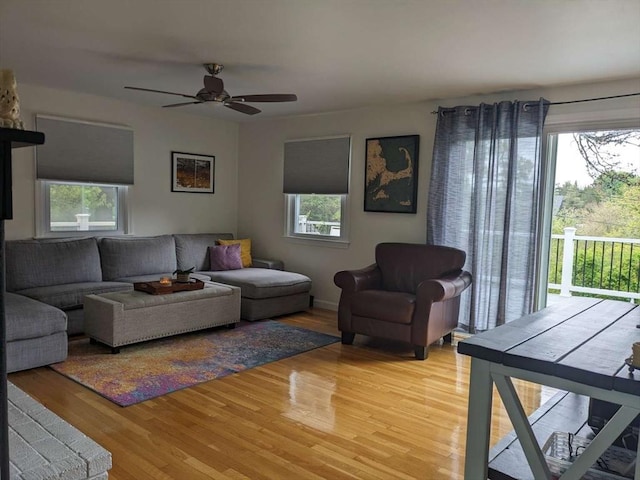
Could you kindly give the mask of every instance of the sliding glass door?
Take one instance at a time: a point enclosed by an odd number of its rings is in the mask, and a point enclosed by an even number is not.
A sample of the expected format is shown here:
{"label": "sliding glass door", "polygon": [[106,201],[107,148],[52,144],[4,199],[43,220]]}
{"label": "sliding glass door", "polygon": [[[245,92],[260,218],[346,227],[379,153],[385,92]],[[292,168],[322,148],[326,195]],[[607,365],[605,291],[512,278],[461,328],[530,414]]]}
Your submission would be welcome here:
{"label": "sliding glass door", "polygon": [[640,125],[597,125],[591,124],[566,126],[547,133],[545,137],[546,147],[545,203],[540,250],[537,308],[541,308],[570,296],[590,296],[622,300],[640,303],[640,188]]}

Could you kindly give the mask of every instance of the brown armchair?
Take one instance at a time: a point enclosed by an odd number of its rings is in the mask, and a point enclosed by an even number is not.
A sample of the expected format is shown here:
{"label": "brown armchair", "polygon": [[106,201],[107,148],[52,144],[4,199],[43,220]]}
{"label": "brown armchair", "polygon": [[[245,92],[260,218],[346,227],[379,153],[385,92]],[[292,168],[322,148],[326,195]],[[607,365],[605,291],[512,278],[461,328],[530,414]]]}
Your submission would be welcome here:
{"label": "brown armchair", "polygon": [[428,346],[442,338],[450,343],[452,339],[452,332],[457,326],[461,293],[471,284],[471,273],[462,270],[466,257],[465,252],[451,247],[403,243],[381,243],[376,246],[375,255],[376,263],[360,270],[342,271],[335,274],[334,283],[342,289],[338,313],[338,327],[341,332],[343,344],[352,344],[356,333],[407,342],[414,346],[416,358],[422,360],[428,357]]}

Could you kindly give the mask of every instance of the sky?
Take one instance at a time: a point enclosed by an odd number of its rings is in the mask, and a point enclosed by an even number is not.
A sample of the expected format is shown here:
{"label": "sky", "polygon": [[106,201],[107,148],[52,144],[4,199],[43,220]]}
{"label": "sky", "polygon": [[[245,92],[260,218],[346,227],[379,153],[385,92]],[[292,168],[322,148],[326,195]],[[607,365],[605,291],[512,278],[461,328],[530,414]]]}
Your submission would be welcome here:
{"label": "sky", "polygon": [[[574,141],[571,133],[558,135],[558,142],[555,185],[561,185],[568,181],[573,182],[577,182],[579,187],[584,187],[593,183],[593,180],[588,174],[585,161],[580,154]],[[640,147],[622,147],[617,152],[620,156],[621,164],[620,166],[622,170],[633,171],[640,176]]]}

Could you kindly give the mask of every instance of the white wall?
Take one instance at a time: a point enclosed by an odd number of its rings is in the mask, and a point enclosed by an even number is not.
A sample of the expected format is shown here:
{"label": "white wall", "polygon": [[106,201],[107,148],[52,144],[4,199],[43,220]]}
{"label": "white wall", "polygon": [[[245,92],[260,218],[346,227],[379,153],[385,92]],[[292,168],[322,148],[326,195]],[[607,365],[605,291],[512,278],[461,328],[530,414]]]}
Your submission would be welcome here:
{"label": "white wall", "polygon": [[[309,275],[313,282],[312,294],[316,297],[316,305],[327,308],[336,308],[340,290],[333,285],[333,275],[339,270],[363,267],[373,262],[374,247],[379,242],[388,241],[425,242],[426,238],[426,203],[436,118],[431,112],[439,106],[476,105],[480,103],[504,100],[534,100],[542,96],[553,102],[640,92],[640,79],[626,81],[507,93],[367,109],[321,115],[259,121],[240,125],[239,170],[238,235],[253,238],[254,250],[259,256],[283,259],[287,269]],[[349,247],[345,249],[300,243],[284,238],[284,200],[282,191],[283,146],[284,140],[346,134],[352,135],[351,181],[349,214],[351,234]],[[420,134],[419,173],[419,186],[417,215],[363,212],[365,139],[369,137],[403,135]],[[559,123],[632,118],[640,119],[640,96],[622,99],[550,107],[546,125],[555,125]]]}
{"label": "white wall", "polygon": [[[35,113],[47,114],[76,119],[128,125],[134,130],[134,165],[135,185],[130,187],[131,233],[138,235],[152,235],[168,233],[237,232],[237,162],[238,124],[205,117],[186,114],[177,109],[150,108],[90,95],[19,84],[18,91],[21,102],[21,116],[27,129],[34,129]],[[35,236],[35,164],[35,147],[13,150],[13,191],[14,219],[6,222],[6,239],[28,238]],[[214,195],[171,192],[171,150],[215,156],[215,191]]]}
{"label": "white wall", "polygon": [[[135,185],[131,188],[132,234],[151,235],[166,233],[226,231],[252,239],[255,256],[282,259],[288,269],[308,274],[313,279],[313,292],[318,306],[335,308],[340,292],[333,284],[333,276],[338,270],[363,267],[372,262],[375,244],[384,241],[424,242],[426,238],[426,202],[436,116],[429,113],[440,105],[447,107],[515,99],[528,100],[543,96],[552,102],[640,92],[640,78],[627,81],[507,93],[366,109],[321,115],[259,120],[240,125],[172,110],[144,107],[99,97],[20,84],[18,88],[22,106],[22,118],[27,128],[33,129],[35,113],[130,125],[134,131]],[[284,200],[282,192],[283,142],[289,139],[319,137],[346,133],[352,135],[351,189],[349,211],[351,242],[347,249],[296,243],[284,238]],[[418,214],[398,214],[363,212],[365,138],[408,134],[420,134]],[[29,238],[35,234],[34,195],[35,176],[33,147],[13,151],[14,219],[5,223],[7,239]],[[170,192],[170,154],[172,150],[216,156],[215,195]],[[550,107],[546,124],[629,118],[640,119],[640,97]]]}

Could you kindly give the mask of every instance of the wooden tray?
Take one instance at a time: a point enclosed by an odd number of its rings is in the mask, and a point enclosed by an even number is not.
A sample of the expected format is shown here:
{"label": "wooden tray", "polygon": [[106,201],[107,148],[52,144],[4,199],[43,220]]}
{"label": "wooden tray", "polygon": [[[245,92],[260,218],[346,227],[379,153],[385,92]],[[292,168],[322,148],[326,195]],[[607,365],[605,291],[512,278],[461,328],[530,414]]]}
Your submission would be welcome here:
{"label": "wooden tray", "polygon": [[134,290],[141,291],[154,295],[167,294],[173,293],[181,291],[186,291],[203,289],[205,283],[197,279],[193,279],[188,283],[183,283],[177,282],[174,278],[171,285],[162,285],[159,281],[145,282],[138,282],[134,283]]}

